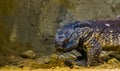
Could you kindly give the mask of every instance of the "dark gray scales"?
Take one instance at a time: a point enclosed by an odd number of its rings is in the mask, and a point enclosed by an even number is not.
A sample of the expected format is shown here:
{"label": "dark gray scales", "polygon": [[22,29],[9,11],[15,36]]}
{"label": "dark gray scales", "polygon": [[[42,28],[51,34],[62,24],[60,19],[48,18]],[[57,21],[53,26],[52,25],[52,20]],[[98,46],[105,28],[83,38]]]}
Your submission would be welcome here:
{"label": "dark gray scales", "polygon": [[96,33],[97,32],[99,35],[99,39],[98,39],[102,46],[103,47],[107,45],[112,46],[119,46],[120,44],[120,19],[117,19],[113,20],[107,20],[93,21],[89,21],[91,22],[93,27]]}
{"label": "dark gray scales", "polygon": [[[120,20],[118,17],[117,19],[105,20],[92,20],[82,21],[84,22],[79,21],[72,23],[66,25],[59,29],[59,30],[56,34],[55,42],[55,46],[58,51],[64,52],[68,52],[74,49],[81,53],[82,54],[82,58],[80,59],[78,56],[77,63],[79,65],[86,66],[93,65],[96,60],[97,62],[97,57],[99,60],[99,56],[102,50],[102,49],[106,48],[104,49],[114,50],[112,49],[116,50],[120,49],[119,47],[120,45]],[[113,48],[110,48],[111,47]]]}

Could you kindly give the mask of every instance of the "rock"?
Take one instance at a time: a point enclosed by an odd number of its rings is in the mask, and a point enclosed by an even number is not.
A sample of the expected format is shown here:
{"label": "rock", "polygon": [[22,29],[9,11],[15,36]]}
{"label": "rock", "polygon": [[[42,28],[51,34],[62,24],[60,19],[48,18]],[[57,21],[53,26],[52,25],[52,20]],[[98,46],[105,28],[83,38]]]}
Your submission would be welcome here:
{"label": "rock", "polygon": [[107,61],[109,62],[106,63],[111,64],[115,64],[119,62],[116,58],[113,58]]}
{"label": "rock", "polygon": [[107,61],[112,58],[117,58],[115,59],[120,60],[120,52],[118,51],[102,51],[100,55],[100,59],[103,61]]}
{"label": "rock", "polygon": [[63,59],[66,60],[70,59],[74,60],[77,59],[75,55],[74,55],[69,52],[65,53],[59,56],[59,59]]}
{"label": "rock", "polygon": [[50,62],[50,57],[41,57],[37,59],[36,58],[37,63],[41,65],[44,64],[46,64]]}
{"label": "rock", "polygon": [[68,59],[72,60],[76,60],[78,56],[82,56],[78,51],[74,50],[72,50],[72,51],[64,53],[58,57],[60,58],[58,59],[63,59],[68,60]]}
{"label": "rock", "polygon": [[61,67],[57,66],[56,65],[56,69],[59,69]]}
{"label": "rock", "polygon": [[81,53],[77,52],[79,51],[73,50],[69,53],[71,53],[78,57],[78,56],[82,56]]}
{"label": "rock", "polygon": [[31,59],[35,58],[36,54],[36,53],[31,50],[27,50],[29,51],[26,51],[19,55],[23,58],[29,58]]}
{"label": "rock", "polygon": [[51,67],[51,69],[54,69],[56,67]]}
{"label": "rock", "polygon": [[46,58],[42,61],[46,64],[50,62],[50,57],[46,57]]}
{"label": "rock", "polygon": [[59,57],[57,54],[54,53],[50,55],[50,58],[55,58],[55,59]]}
{"label": "rock", "polygon": [[113,57],[117,59],[118,60],[120,60],[120,52],[118,51],[110,51],[109,54],[110,57]]}
{"label": "rock", "polygon": [[80,69],[80,66],[76,65],[75,64],[73,68],[76,69]]}
{"label": "rock", "polygon": [[109,56],[109,52],[107,51],[102,51],[100,55],[100,60],[104,61],[108,61],[111,57]]}

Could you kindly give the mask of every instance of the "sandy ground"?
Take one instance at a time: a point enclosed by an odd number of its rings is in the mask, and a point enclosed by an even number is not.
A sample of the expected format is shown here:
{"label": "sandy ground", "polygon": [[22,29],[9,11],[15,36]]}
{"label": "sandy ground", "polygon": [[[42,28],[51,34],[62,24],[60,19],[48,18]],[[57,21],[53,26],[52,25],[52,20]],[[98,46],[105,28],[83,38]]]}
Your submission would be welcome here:
{"label": "sandy ground", "polygon": [[47,68],[49,69],[45,68],[47,69],[41,68],[34,69],[29,67],[25,67],[21,68],[16,66],[5,66],[0,68],[0,71],[120,71],[120,68],[115,66],[107,65],[108,66],[104,65],[102,66],[88,67],[84,67],[76,66],[73,68],[72,69],[68,67],[57,67]]}
{"label": "sandy ground", "polygon": [[10,56],[9,61],[7,61],[11,63],[10,64],[0,67],[0,71],[120,71],[120,61],[115,58],[110,59],[106,62],[102,63],[98,65],[87,67],[80,66],[74,65],[72,69],[65,65],[64,62],[64,61],[59,60],[57,56],[55,55],[50,58],[43,58],[41,62],[41,59],[26,59],[19,57],[14,56]]}
{"label": "sandy ground", "polygon": [[0,71],[120,71],[120,69],[96,69],[88,68],[84,69],[86,68],[81,69],[77,68],[79,69],[71,69],[67,67],[57,68],[43,69],[31,69],[27,67],[21,68],[12,67],[10,68],[1,68]]}

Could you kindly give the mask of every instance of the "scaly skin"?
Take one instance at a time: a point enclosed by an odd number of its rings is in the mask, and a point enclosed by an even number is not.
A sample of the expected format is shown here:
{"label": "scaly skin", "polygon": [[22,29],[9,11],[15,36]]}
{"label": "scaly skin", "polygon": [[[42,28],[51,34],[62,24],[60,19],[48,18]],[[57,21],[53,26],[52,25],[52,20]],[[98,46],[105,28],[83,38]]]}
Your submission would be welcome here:
{"label": "scaly skin", "polygon": [[[56,34],[55,41],[55,46],[58,51],[64,52],[68,52],[74,49],[75,49],[81,53],[82,55],[82,59],[77,59],[79,60],[77,64],[80,65],[86,66],[93,65],[96,60],[99,59],[99,56],[102,50],[102,48],[111,47],[115,50],[114,47],[118,47],[117,48],[116,50],[120,49],[119,47],[120,45],[120,20],[118,17],[117,19],[109,20],[94,20],[82,21],[84,22],[77,21],[73,23],[68,24],[64,26],[60,29],[58,31]],[[111,48],[108,49],[111,50]]]}

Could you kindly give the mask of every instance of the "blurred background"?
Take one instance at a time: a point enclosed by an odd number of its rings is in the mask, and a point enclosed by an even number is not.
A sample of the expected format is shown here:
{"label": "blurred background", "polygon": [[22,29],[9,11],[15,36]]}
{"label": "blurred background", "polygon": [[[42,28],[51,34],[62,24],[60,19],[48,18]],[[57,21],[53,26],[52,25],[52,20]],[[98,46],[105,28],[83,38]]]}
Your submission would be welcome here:
{"label": "blurred background", "polygon": [[7,63],[8,62],[4,60],[8,59],[6,57],[10,55],[18,55],[23,52],[27,50],[33,50],[39,58],[39,56],[48,56],[54,52],[55,52],[54,45],[54,37],[57,30],[59,28],[65,24],[76,20],[86,20],[110,18],[114,18],[119,15],[120,15],[120,0],[0,0],[0,61],[1,61],[0,65]]}

